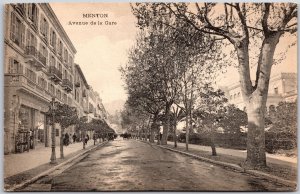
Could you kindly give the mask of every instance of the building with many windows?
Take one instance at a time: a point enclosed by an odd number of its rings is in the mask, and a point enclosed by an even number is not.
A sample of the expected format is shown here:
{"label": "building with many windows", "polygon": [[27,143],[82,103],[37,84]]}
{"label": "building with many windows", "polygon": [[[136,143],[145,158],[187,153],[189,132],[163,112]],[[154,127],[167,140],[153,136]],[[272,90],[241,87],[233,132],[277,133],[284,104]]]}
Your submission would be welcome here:
{"label": "building with many windows", "polygon": [[[274,75],[270,78],[270,79],[268,95],[267,102],[267,108],[271,105],[277,105],[281,101],[286,101],[288,102],[297,100],[297,74],[295,73],[282,73]],[[241,91],[240,83],[239,82],[225,87],[220,88],[225,92],[225,94],[228,99],[230,104],[234,104],[239,108],[242,110],[246,108],[245,107],[242,96]]]}
{"label": "building with many windows", "polygon": [[[29,148],[33,149],[37,146],[50,146],[51,130],[51,126],[47,125],[45,113],[49,110],[50,101],[54,96],[56,101],[76,107],[80,117],[89,114],[89,109],[88,94],[89,86],[79,66],[74,64],[74,57],[77,51],[48,3],[28,4],[7,4],[5,7],[5,17],[6,21],[4,50],[5,54],[4,62],[5,66],[4,73],[4,100],[5,104],[4,121],[4,150],[5,154],[19,152],[23,152],[24,142],[30,142]],[[55,127],[56,135],[56,143],[59,144],[60,132],[60,128],[57,124]],[[69,134],[74,132],[74,127],[70,127],[66,130]]]}

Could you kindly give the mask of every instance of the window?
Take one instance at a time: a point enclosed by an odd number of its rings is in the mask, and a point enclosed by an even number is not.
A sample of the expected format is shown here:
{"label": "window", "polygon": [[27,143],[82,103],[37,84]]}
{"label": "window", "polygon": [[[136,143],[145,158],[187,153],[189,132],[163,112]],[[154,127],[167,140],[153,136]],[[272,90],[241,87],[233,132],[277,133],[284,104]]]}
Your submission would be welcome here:
{"label": "window", "polygon": [[59,136],[59,129],[56,128],[55,130],[56,134],[56,136]]}
{"label": "window", "polygon": [[23,72],[23,67],[17,60],[11,59],[9,60],[8,73],[13,74],[22,74]]}
{"label": "window", "polygon": [[50,59],[50,66],[54,66],[55,68],[56,62],[54,56],[52,55]]}
{"label": "window", "polygon": [[17,16],[12,12],[11,15],[11,21],[10,32],[10,36],[11,40],[21,48],[24,48],[25,44],[25,26]]}
{"label": "window", "polygon": [[59,99],[61,99],[61,92],[58,88],[56,91],[56,97]]}
{"label": "window", "polygon": [[47,65],[46,62],[47,64],[48,52],[46,46],[45,46],[42,44],[40,44],[40,50],[41,54],[45,59],[44,58],[45,62],[45,65]]}
{"label": "window", "polygon": [[70,54],[69,59],[70,68],[72,71],[73,62],[73,58]]}
{"label": "window", "polygon": [[58,55],[62,56],[63,48],[63,44],[62,44],[61,40],[59,40],[58,47]]}
{"label": "window", "polygon": [[30,19],[33,23],[35,27],[37,27],[38,21],[38,12],[39,12],[38,8],[36,4],[32,3],[33,4],[28,4],[28,15],[29,21]]}
{"label": "window", "polygon": [[32,30],[27,29],[27,30],[26,45],[28,46],[32,46],[36,48],[37,48],[37,39],[35,35],[30,31]]}
{"label": "window", "polygon": [[55,90],[54,85],[49,83],[48,85],[48,89],[51,94],[54,95],[55,94]]}
{"label": "window", "polygon": [[36,83],[36,73],[32,70],[28,68],[26,68],[25,76],[31,81],[35,83]]}
{"label": "window", "polygon": [[65,68],[64,73],[64,79],[67,79],[68,77],[67,70]]}
{"label": "window", "polygon": [[274,93],[277,94],[278,94],[278,87],[275,87],[274,89]]}
{"label": "window", "polygon": [[67,102],[68,98],[67,100],[67,95],[65,93],[63,96],[63,100],[66,104]]}
{"label": "window", "polygon": [[59,62],[58,64],[58,69],[61,73],[62,71],[62,66]]}
{"label": "window", "polygon": [[68,56],[68,51],[69,50],[65,49],[64,54],[64,62],[67,63],[68,63],[68,59],[69,55]]}
{"label": "window", "polygon": [[49,26],[48,22],[44,16],[43,15],[40,23],[40,31],[44,38],[46,38],[47,41],[48,34]]}
{"label": "window", "polygon": [[51,30],[50,35],[50,44],[54,49],[55,51],[56,41],[56,34],[54,30]]}
{"label": "window", "polygon": [[46,89],[47,87],[47,82],[44,78],[40,77],[38,79],[38,84],[41,88]]}

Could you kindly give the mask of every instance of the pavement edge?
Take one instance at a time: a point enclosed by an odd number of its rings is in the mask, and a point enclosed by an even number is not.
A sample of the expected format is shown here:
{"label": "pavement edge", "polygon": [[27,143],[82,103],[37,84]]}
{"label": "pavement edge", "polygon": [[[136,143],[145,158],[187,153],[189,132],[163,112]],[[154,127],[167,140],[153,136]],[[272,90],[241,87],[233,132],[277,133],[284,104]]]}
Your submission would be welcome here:
{"label": "pavement edge", "polygon": [[10,188],[4,189],[5,192],[13,192],[17,190],[18,189],[20,189],[35,181],[42,177],[47,175],[53,171],[69,163],[70,163],[81,156],[99,147],[103,146],[109,142],[107,141],[106,141],[102,143],[91,147],[84,150],[83,152],[79,153],[78,154],[59,164],[55,166],[54,166],[46,171],[37,175],[34,177],[30,179],[25,181],[25,182],[15,185],[14,186]]}
{"label": "pavement edge", "polygon": [[147,143],[151,145],[155,145],[161,148],[166,149],[170,151],[176,152],[187,156],[195,158],[202,161],[207,162],[229,168],[252,175],[262,178],[270,180],[295,188],[295,191],[297,188],[297,182],[293,181],[286,180],[277,176],[272,175],[256,170],[248,170],[241,167],[235,164],[218,161],[217,161],[203,157],[190,153],[178,150],[163,146],[163,145],[152,144],[152,143],[140,140],[137,140],[144,143]]}

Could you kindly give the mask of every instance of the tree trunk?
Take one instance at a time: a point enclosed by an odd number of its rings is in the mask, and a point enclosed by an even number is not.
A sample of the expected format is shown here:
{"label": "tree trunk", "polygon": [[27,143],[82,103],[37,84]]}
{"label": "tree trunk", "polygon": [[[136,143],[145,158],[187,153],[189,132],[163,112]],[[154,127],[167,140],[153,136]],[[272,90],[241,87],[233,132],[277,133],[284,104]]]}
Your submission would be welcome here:
{"label": "tree trunk", "polygon": [[177,116],[175,112],[174,125],[174,139],[173,137],[174,141],[174,147],[177,148],[177,136],[176,132],[177,128]]}
{"label": "tree trunk", "polygon": [[155,137],[154,137],[156,129],[157,118],[158,114],[154,114],[153,120],[151,125],[150,132],[150,140],[148,140],[152,143],[154,143],[154,141]]}
{"label": "tree trunk", "polygon": [[265,109],[265,104],[266,104],[263,99],[263,97],[256,94],[254,94],[251,101],[250,102],[247,107],[248,121],[247,145],[247,156],[245,164],[245,167],[257,169],[262,168],[266,166],[265,141],[264,121],[265,117],[264,115]]}
{"label": "tree trunk", "polygon": [[216,148],[215,143],[214,132],[214,128],[213,127],[215,126],[212,125],[210,139],[211,143],[210,141],[211,145],[212,153],[212,156],[217,156]]}
{"label": "tree trunk", "polygon": [[185,137],[186,141],[185,139],[186,147],[187,152],[188,151],[189,137],[189,121],[187,110],[186,112],[186,116],[185,114],[186,118],[185,117],[186,125],[186,139]]}
{"label": "tree trunk", "polygon": [[250,78],[248,44],[237,44],[236,47],[239,64],[239,68],[238,68],[240,76],[243,98],[247,108],[248,118],[247,150],[247,157],[245,163],[245,168],[257,169],[266,167],[265,140],[264,123],[265,115],[264,115],[268,92],[269,82],[275,49],[280,37],[283,32],[265,32],[265,38],[262,44],[259,58],[255,84],[253,88]]}
{"label": "tree trunk", "polygon": [[64,158],[63,146],[64,134],[64,130],[65,129],[61,128],[61,132],[60,143],[60,158]]}
{"label": "tree trunk", "polygon": [[167,143],[167,138],[170,126],[170,111],[171,105],[167,103],[166,108],[165,116],[165,120],[164,124],[163,129],[162,139],[160,143],[162,144],[160,145],[166,145]]}
{"label": "tree trunk", "polygon": [[85,129],[82,134],[82,139],[83,145],[83,149],[85,149],[85,135],[86,137]]}

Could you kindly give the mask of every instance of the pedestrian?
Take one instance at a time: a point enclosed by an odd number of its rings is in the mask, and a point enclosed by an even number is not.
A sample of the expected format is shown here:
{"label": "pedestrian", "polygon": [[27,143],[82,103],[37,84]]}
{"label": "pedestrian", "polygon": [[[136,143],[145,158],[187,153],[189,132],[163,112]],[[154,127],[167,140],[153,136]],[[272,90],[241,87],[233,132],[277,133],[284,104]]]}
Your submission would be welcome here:
{"label": "pedestrian", "polygon": [[69,133],[69,144],[73,143],[72,142],[72,135],[73,134]]}
{"label": "pedestrian", "polygon": [[65,142],[64,140],[65,143],[65,146],[68,146],[69,144],[69,134],[67,132],[64,137]]}
{"label": "pedestrian", "polygon": [[87,144],[88,140],[88,135],[86,135],[84,139],[84,143]]}
{"label": "pedestrian", "polygon": [[77,139],[75,132],[72,137],[73,137],[73,143],[77,142],[76,141],[76,137]]}

